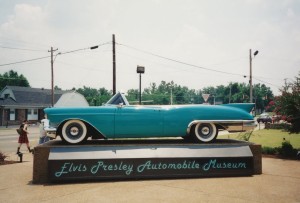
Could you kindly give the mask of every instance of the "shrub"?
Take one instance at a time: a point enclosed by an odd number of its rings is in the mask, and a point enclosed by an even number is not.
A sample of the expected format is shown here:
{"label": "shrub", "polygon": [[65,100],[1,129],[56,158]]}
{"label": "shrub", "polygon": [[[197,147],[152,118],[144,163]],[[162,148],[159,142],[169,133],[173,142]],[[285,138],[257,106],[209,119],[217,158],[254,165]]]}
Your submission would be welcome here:
{"label": "shrub", "polygon": [[270,147],[264,146],[262,148],[262,153],[265,154],[273,155],[278,154],[278,148],[276,148]]}
{"label": "shrub", "polygon": [[270,124],[269,129],[281,129],[285,131],[290,131],[291,125],[287,123],[281,123],[279,124],[275,123],[277,124]]}
{"label": "shrub", "polygon": [[285,157],[289,157],[291,158],[296,157],[297,153],[297,150],[293,148],[293,146],[289,143],[291,142],[285,141],[281,143],[283,144],[282,145],[280,149],[279,147],[279,154]]}

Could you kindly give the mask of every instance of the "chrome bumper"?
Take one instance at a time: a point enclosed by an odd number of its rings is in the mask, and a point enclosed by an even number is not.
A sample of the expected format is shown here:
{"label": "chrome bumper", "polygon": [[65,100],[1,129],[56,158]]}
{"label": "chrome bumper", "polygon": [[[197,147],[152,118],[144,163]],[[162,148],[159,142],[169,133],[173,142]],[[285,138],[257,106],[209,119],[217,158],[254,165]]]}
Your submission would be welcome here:
{"label": "chrome bumper", "polygon": [[45,130],[48,138],[49,137],[55,139],[56,137],[56,130],[58,129],[54,128],[50,127],[52,128],[45,128]]}
{"label": "chrome bumper", "polygon": [[254,120],[252,121],[244,121],[239,125],[228,125],[226,130],[230,132],[241,132],[253,130],[255,129],[257,125]]}

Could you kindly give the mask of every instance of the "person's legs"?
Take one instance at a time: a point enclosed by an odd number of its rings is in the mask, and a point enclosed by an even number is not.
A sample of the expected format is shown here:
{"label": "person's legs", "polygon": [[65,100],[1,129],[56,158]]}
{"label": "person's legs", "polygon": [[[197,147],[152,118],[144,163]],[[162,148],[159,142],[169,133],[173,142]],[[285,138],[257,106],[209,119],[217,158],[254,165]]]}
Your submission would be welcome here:
{"label": "person's legs", "polygon": [[39,140],[39,145],[44,143],[44,137],[40,137]]}
{"label": "person's legs", "polygon": [[23,143],[19,143],[18,147],[17,148],[17,154],[20,154],[20,148],[22,144]]}
{"label": "person's legs", "polygon": [[29,143],[26,143],[27,147],[29,152],[32,153],[34,151],[30,149]]}
{"label": "person's legs", "polygon": [[46,136],[45,135],[44,142],[44,143],[49,141],[50,139],[50,137]]}

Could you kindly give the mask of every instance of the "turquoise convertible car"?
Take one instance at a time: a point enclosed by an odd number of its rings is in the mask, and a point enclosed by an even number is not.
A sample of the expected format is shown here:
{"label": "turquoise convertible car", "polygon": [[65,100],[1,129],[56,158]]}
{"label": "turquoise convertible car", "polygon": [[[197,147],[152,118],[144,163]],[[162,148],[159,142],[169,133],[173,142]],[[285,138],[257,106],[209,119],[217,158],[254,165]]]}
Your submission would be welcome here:
{"label": "turquoise convertible car", "polygon": [[55,136],[60,136],[65,143],[74,144],[82,143],[90,137],[94,139],[134,138],[165,137],[181,137],[193,140],[197,142],[211,142],[215,140],[220,130],[226,130],[230,132],[238,132],[251,130],[256,127],[253,117],[250,113],[255,105],[246,103],[240,104],[212,105],[177,105],[155,106],[129,105],[129,104],[124,94],[116,93],[104,106],[94,107],[83,107],[48,108],[44,110],[48,117],[52,128],[46,129],[48,133]]}

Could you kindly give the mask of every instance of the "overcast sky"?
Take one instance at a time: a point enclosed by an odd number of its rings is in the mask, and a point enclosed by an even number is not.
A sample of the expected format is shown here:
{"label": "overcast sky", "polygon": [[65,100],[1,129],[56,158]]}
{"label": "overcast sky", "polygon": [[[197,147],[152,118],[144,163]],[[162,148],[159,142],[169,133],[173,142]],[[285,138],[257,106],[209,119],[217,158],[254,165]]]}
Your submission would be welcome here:
{"label": "overcast sky", "polygon": [[[279,94],[278,89],[284,85],[284,78],[289,82],[300,72],[300,0],[163,0],[48,0],[0,0],[0,74],[12,69],[25,76],[32,87],[38,87],[51,88],[51,71],[50,58],[45,58],[28,62],[6,65],[24,60],[35,59],[50,56],[50,46],[59,50],[54,53],[65,53],[56,57],[54,64],[54,81],[56,85],[63,89],[79,88],[85,86],[96,88],[104,87],[112,91],[112,33],[116,38],[117,91],[132,89],[138,89],[139,77],[136,71],[137,65],[145,66],[145,72],[142,76],[142,88],[149,87],[150,83],[154,82],[158,84],[163,80],[168,82],[173,81],[177,84],[198,90],[208,86],[227,85],[231,82],[249,82],[249,49],[260,51],[253,59],[253,84],[264,83],[271,88],[275,95]],[[96,45],[102,45],[97,49],[91,50],[87,48]],[[75,50],[79,51],[67,53]]]}

